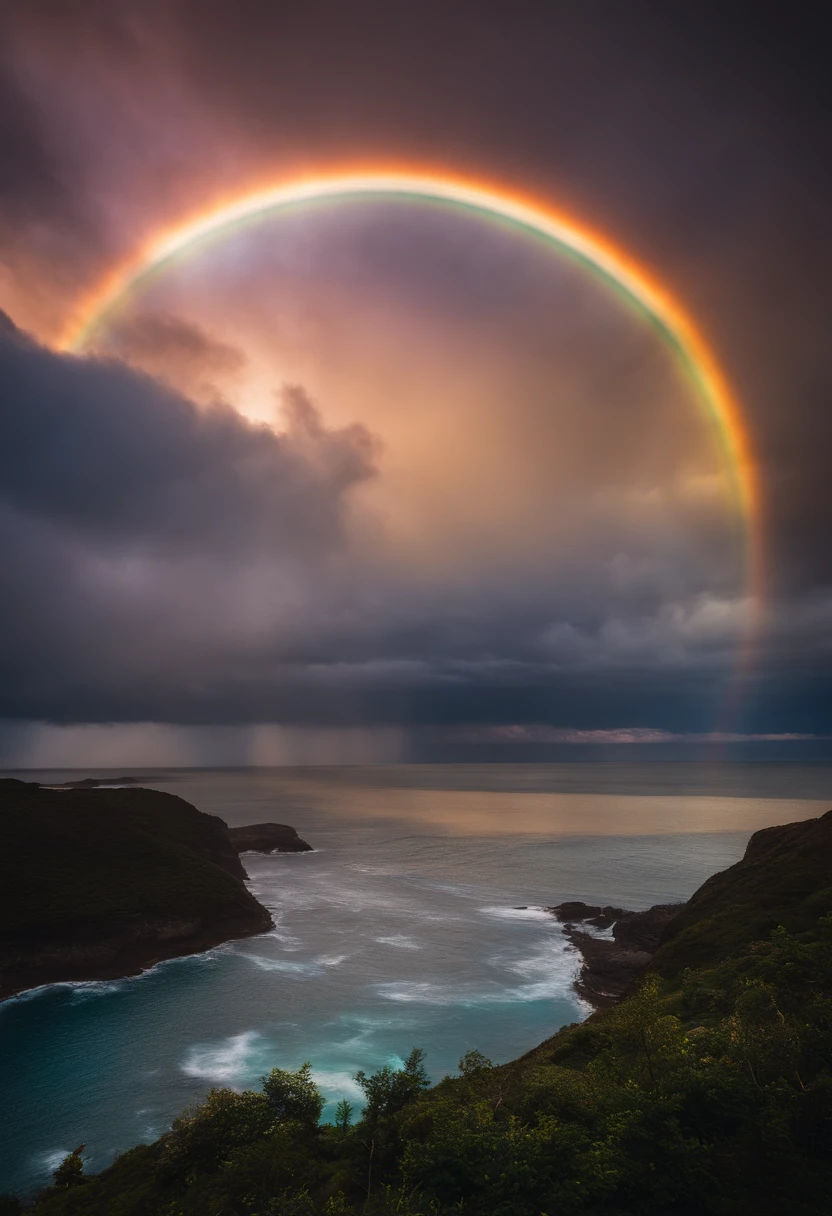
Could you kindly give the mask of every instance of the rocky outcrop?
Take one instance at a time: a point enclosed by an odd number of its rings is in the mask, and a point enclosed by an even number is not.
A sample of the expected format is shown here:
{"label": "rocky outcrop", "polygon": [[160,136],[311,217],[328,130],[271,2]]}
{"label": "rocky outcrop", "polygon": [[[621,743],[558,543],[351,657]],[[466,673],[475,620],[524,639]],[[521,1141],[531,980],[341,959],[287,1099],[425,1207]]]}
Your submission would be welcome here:
{"label": "rocky outcrop", "polygon": [[[42,788],[65,789],[91,789],[103,787],[117,787],[141,784],[140,780],[132,776],[117,776],[105,778],[87,778],[55,784],[42,783]],[[145,780],[152,780],[152,778],[145,778]]]}
{"label": "rocky outcrop", "polygon": [[239,852],[251,851],[264,853],[281,852],[294,853],[312,851],[312,846],[299,837],[295,829],[291,826],[268,822],[229,828],[228,835],[233,846]]}
{"label": "rocky outcrop", "polygon": [[[640,913],[611,906],[589,905],[578,901],[571,901],[547,909],[563,924],[565,934],[583,955],[583,965],[575,984],[576,992],[596,1008],[613,1004],[622,998],[636,979],[650,963],[670,922],[684,908],[683,904],[657,905]],[[610,936],[600,937],[592,934],[591,927],[598,931],[610,931]]]}
{"label": "rocky outcrop", "polygon": [[144,789],[47,789],[19,781],[0,781],[0,999],[27,988],[55,981],[109,978],[134,974],[163,959],[203,951],[226,940],[265,931],[273,924],[270,914],[245,887],[245,872],[222,819],[204,814],[175,795]]}

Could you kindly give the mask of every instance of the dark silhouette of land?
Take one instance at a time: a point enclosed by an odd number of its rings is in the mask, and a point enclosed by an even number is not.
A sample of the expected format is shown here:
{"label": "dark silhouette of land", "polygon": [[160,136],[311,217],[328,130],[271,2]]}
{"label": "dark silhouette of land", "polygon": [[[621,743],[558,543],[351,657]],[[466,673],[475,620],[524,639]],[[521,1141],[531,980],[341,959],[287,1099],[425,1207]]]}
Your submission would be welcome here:
{"label": "dark silhouette of land", "polygon": [[223,820],[201,812],[174,794],[139,788],[49,789],[9,778],[0,784],[0,999],[26,988],[55,981],[109,978],[137,973],[161,959],[202,951],[229,939],[265,931],[273,925],[271,915],[245,887],[246,874]]}

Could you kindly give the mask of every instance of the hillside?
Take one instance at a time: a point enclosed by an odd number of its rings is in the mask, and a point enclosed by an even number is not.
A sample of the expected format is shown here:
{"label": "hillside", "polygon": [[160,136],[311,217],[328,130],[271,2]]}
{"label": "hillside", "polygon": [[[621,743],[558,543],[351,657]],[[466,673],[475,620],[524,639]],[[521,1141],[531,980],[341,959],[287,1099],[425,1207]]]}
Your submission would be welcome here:
{"label": "hillside", "polygon": [[725,958],[752,941],[765,938],[779,925],[796,934],[813,929],[819,918],[832,912],[832,810],[819,818],[764,829],[752,835],[742,860],[729,869],[710,877],[666,927],[652,965],[665,977],[677,975],[686,967],[706,966]]}
{"label": "hillside", "polygon": [[832,865],[832,815],[767,831],[753,837],[742,862],[707,882],[668,926],[653,965],[623,1001],[561,1031],[519,1060],[497,1068],[475,1050],[460,1060],[460,1075],[429,1089],[418,1050],[401,1067],[355,1077],[367,1100],[357,1124],[343,1105],[337,1127],[319,1125],[321,1101],[307,1065],[295,1074],[273,1070],[258,1091],[214,1090],[201,1106],[185,1112],[159,1141],[128,1151],[100,1175],[85,1179],[81,1155],[71,1155],[31,1211],[38,1216],[355,1216],[451,1216],[794,1216],[818,1216],[832,1210],[832,917],[828,913],[828,883]]}
{"label": "hillside", "polygon": [[201,950],[229,938],[265,930],[272,924],[269,914],[251,895],[244,884],[245,872],[222,820],[202,813],[175,795],[144,789],[45,789],[30,783],[6,779],[0,782],[0,996],[53,980],[103,977],[133,973],[158,959]]}

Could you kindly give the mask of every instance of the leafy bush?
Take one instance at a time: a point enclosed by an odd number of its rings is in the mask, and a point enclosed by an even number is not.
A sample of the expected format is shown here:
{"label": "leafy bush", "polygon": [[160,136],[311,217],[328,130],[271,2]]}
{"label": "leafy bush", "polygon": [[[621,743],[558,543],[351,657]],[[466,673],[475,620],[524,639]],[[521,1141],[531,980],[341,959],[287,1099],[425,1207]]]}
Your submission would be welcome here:
{"label": "leafy bush", "polygon": [[203,1103],[187,1111],[174,1121],[172,1128],[161,1140],[160,1174],[163,1178],[191,1181],[203,1174],[219,1169],[235,1150],[263,1138],[274,1126],[276,1116],[265,1095],[251,1091],[239,1094],[227,1089],[212,1089]]}
{"label": "leafy bush", "polygon": [[293,1121],[306,1130],[314,1130],[318,1125],[324,1104],[324,1099],[311,1077],[311,1063],[306,1061],[296,1073],[275,1068],[262,1080],[263,1092],[277,1122]]}

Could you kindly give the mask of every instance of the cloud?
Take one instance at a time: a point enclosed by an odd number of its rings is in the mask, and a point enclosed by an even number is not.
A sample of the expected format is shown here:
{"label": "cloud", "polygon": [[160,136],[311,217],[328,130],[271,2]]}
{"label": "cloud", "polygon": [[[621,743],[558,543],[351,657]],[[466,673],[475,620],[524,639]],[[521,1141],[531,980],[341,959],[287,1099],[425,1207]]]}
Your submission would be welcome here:
{"label": "cloud", "polygon": [[66,199],[66,190],[44,138],[44,124],[34,105],[7,74],[0,73],[0,183],[0,222],[4,226],[24,222],[35,212],[42,214],[59,212]]}
{"label": "cloud", "polygon": [[358,425],[333,433],[322,426],[315,409],[299,388],[284,392],[285,431],[278,436],[267,427],[250,425],[227,404],[201,409],[181,395],[115,361],[76,359],[51,353],[22,335],[6,317],[0,324],[0,376],[4,385],[0,427],[0,505],[89,542],[117,548],[122,556],[260,549],[287,553],[335,548],[342,542],[344,501],[350,488],[373,475],[374,442]]}
{"label": "cloud", "polygon": [[[169,387],[113,359],[64,357],[41,347],[5,319],[0,332],[0,545],[4,558],[0,611],[0,715],[11,720],[72,722],[273,723],[313,727],[457,728],[467,725],[524,730],[708,733],[734,680],[734,661],[747,619],[747,602],[668,579],[665,565],[626,556],[639,534],[603,529],[609,557],[545,570],[518,567],[507,587],[502,564],[416,572],[400,560],[381,519],[365,516],[359,492],[382,473],[380,444],[360,424],[329,428],[302,388],[285,389],[283,430],[248,423],[228,404],[202,408]],[[832,654],[825,646],[832,601],[822,596],[769,609],[769,657],[755,684],[748,734],[816,733],[830,719],[821,691]]]}
{"label": "cloud", "polygon": [[502,725],[490,727],[461,729],[448,735],[449,741],[480,744],[555,744],[578,745],[619,745],[676,743],[705,744],[732,744],[736,743],[813,741],[821,737],[814,734],[789,732],[775,733],[747,733],[720,731],[679,733],[655,728],[634,727],[628,728],[578,730],[558,728],[542,725]]}
{"label": "cloud", "polygon": [[[668,580],[664,564],[625,556],[639,533],[613,532],[609,558],[542,572],[532,564],[507,589],[502,565],[418,573],[399,562],[381,520],[365,520],[357,493],[381,473],[379,445],[362,425],[328,428],[302,388],[285,390],[283,431],[249,424],[227,404],[205,408],[118,361],[55,355],[22,334],[6,318],[0,337],[0,548],[4,555],[0,649],[0,712],[5,718],[64,722],[282,723],[315,727],[355,726],[456,729],[463,725],[565,732],[572,739],[594,731],[708,733],[725,702],[748,613],[746,601]],[[755,717],[746,734],[816,733],[828,719],[821,690],[832,655],[825,647],[832,601],[821,596],[768,610],[769,657],[750,699]]]}
{"label": "cloud", "polygon": [[[410,533],[382,497],[393,468],[368,430],[391,436],[338,367],[326,388],[298,373],[339,424],[325,426],[302,390],[288,395],[278,433],[241,420],[235,388],[252,370],[232,328],[266,246],[239,263],[243,299],[217,303],[229,324],[195,324],[152,294],[109,335],[111,360],[63,360],[6,326],[0,341],[0,543],[3,555],[2,713],[63,721],[374,723],[591,731],[708,732],[739,684],[747,734],[823,731],[828,726],[832,585],[829,376],[828,159],[824,160],[824,41],[812,23],[754,22],[707,3],[681,21],[670,5],[522,6],[513,16],[430,0],[405,14],[371,0],[365,24],[316,1],[288,12],[242,0],[232,25],[220,0],[62,6],[11,0],[0,19],[0,232],[5,240],[1,293],[42,336],[57,333],[81,293],[165,227],[256,184],[349,161],[446,164],[550,200],[613,238],[672,287],[714,345],[740,400],[760,463],[769,585],[762,656],[754,673],[733,669],[749,614],[718,489],[683,459],[703,436],[681,427],[649,365],[635,383],[609,331],[588,347],[598,408],[563,387],[583,302],[570,285],[562,310],[527,290],[540,262],[488,236],[470,275],[458,273],[456,233],[378,222],[377,263],[399,265],[417,303],[446,325],[451,348],[426,415],[402,367],[424,369],[430,354],[406,315],[401,340],[408,357],[384,383],[383,418],[404,417],[402,462],[414,491]],[[550,355],[535,414],[521,379],[500,389],[520,444],[510,445],[481,404],[452,432],[441,421],[468,365],[491,377],[496,328],[457,346],[463,326],[495,315]],[[358,312],[382,279],[335,276],[327,260],[318,282],[326,300]],[[302,297],[284,327],[308,350],[310,372],[335,364]],[[387,354],[377,314],[368,315],[366,363],[381,366]],[[265,293],[264,344],[278,346],[280,320]],[[547,529],[563,539],[556,552],[540,543]],[[299,229],[288,261],[308,253]],[[271,418],[271,379],[261,413]]]}
{"label": "cloud", "polygon": [[217,378],[233,377],[245,366],[246,356],[241,349],[216,337],[201,326],[165,312],[142,312],[137,315],[121,318],[108,330],[102,353],[124,361],[164,380],[187,395],[213,400],[220,395],[214,384]]}

